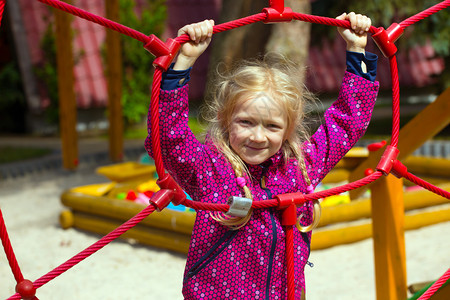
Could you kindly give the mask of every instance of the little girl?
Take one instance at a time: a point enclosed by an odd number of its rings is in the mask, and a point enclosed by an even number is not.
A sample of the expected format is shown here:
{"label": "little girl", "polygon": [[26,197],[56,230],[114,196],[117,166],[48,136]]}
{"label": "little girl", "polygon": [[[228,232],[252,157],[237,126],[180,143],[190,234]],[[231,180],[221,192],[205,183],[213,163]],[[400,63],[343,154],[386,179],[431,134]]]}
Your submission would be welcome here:
{"label": "little girl", "polygon": [[[338,29],[347,44],[347,67],[338,98],[326,112],[324,122],[312,136],[308,137],[303,126],[304,104],[307,93],[285,59],[273,64],[265,60],[258,62],[246,62],[228,75],[222,75],[210,107],[209,129],[204,143],[199,142],[188,127],[188,85],[190,68],[211,42],[214,22],[209,20],[185,26],[179,30],[179,35],[187,33],[192,41],[183,45],[176,61],[163,76],[160,106],[161,147],[165,168],[194,200],[212,203],[226,203],[231,196],[245,197],[257,201],[272,199],[275,195],[296,192],[310,193],[314,188],[366,131],[378,91],[378,84],[375,80],[377,56],[364,51],[367,41],[366,33],[371,25],[370,19],[362,15],[344,13],[337,18],[350,21],[352,29]],[[193,231],[184,275],[183,294],[186,299],[287,299],[287,284],[285,258],[285,233],[280,222],[280,211],[273,209],[259,209],[249,212],[246,218],[231,217],[204,211],[198,211]],[[309,257],[311,233],[294,231],[294,248],[296,299],[305,299],[304,268]],[[310,202],[297,209],[301,228],[313,223],[313,207]],[[151,138],[146,139],[146,148],[151,156]]]}

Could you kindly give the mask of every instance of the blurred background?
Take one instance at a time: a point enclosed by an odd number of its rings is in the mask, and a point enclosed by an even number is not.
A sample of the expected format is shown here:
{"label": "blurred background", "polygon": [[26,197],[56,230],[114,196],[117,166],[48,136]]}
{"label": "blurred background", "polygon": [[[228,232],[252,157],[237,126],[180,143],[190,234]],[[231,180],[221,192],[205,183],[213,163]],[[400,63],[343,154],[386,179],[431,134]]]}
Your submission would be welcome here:
{"label": "blurred background", "polygon": [[[135,39],[109,31],[101,26],[53,9],[37,0],[7,0],[0,28],[0,208],[5,211],[6,223],[20,259],[35,278],[81,249],[80,245],[93,243],[99,237],[86,232],[105,234],[141,210],[155,185],[154,167],[144,148],[154,57]],[[449,192],[450,148],[449,108],[450,76],[449,70],[450,12],[447,8],[409,27],[396,43],[400,85],[401,127],[414,119],[400,136],[399,149],[410,171]],[[228,67],[240,59],[256,58],[268,51],[281,53],[303,66],[306,86],[322,101],[311,110],[311,120],[318,117],[336,99],[345,68],[345,44],[334,27],[294,21],[289,23],[270,24],[258,23],[217,34],[208,50],[200,57],[192,71],[190,86],[190,128],[200,137],[204,127],[198,110],[207,98],[218,62]],[[39,290],[40,298],[56,299],[67,298],[68,286],[76,299],[97,299],[111,296],[112,289],[117,299],[129,299],[131,291],[140,296],[152,294],[153,299],[181,299],[182,272],[194,214],[182,205],[163,211],[169,214],[167,225],[172,228],[174,221],[172,214],[179,214],[181,233],[161,229],[162,221],[155,216],[154,223],[146,222],[144,233],[154,233],[157,226],[156,236],[141,236],[138,230],[121,242],[108,245],[110,251],[98,256],[83,268],[46,289]],[[322,227],[312,242],[323,240],[330,244],[315,247],[331,247],[330,252],[312,251],[312,258],[316,266],[308,275],[309,293],[312,299],[354,299],[375,294],[371,233],[370,214],[366,210],[372,188],[353,195],[338,195],[323,199]],[[268,0],[65,0],[70,4],[94,14],[114,20],[147,35],[154,34],[164,41],[176,37],[178,29],[186,24],[213,18],[217,24],[259,13],[270,4]],[[448,255],[448,239],[442,239],[442,232],[449,232],[449,202],[405,181],[403,188],[407,205],[406,240],[408,283],[429,283],[445,272]],[[392,123],[392,89],[389,63],[369,36],[367,50],[379,56],[377,79],[380,83],[380,92],[367,133],[329,175],[318,189],[327,189],[343,182],[359,179],[377,163],[369,151],[381,154],[384,140],[390,139]],[[378,0],[374,1],[284,0],[285,5],[297,12],[334,18],[344,12],[354,11],[370,16],[374,26],[387,28],[393,23],[402,21],[436,4],[439,0]],[[0,267],[0,291],[8,295],[14,291],[15,282],[5,261]],[[367,240],[343,248],[335,247],[333,243],[355,243],[342,238],[344,226],[353,232],[348,237]],[[99,265],[108,277],[99,286]],[[339,206],[342,212],[357,211],[354,216],[328,209]],[[112,217],[109,208],[125,208]],[[351,208],[356,202],[364,213]],[[361,229],[362,235],[354,234],[354,229]],[[390,194],[399,194],[399,190],[390,189]],[[136,278],[144,279],[146,284],[139,284]],[[154,278],[171,278],[161,282]],[[422,226],[430,226],[420,230],[412,230]],[[158,262],[164,263],[159,267],[152,267]],[[78,296],[81,291],[90,296]],[[136,276],[122,276],[131,272]],[[381,200],[392,198],[382,195]],[[349,202],[359,197],[361,201]],[[152,246],[144,247],[137,242]]]}
{"label": "blurred background", "polygon": [[[59,137],[61,133],[60,98],[65,91],[58,91],[58,81],[65,76],[58,73],[55,10],[37,1],[7,1],[6,8],[0,31],[0,141],[0,151],[5,152],[6,139],[12,137]],[[123,124],[122,132],[125,139],[144,139],[146,135],[146,117],[150,100],[149,91],[152,82],[153,56],[144,49],[142,43],[126,36],[121,36],[115,60],[120,63],[120,84],[120,117],[108,118],[108,66],[111,60],[107,60],[108,47],[106,30],[101,26],[67,14],[70,27],[68,42],[72,50],[73,70],[73,89],[76,105],[75,133],[79,139],[87,137],[108,138],[111,123]],[[197,132],[203,131],[197,112],[207,95],[208,85],[220,61],[228,66],[242,58],[253,58],[269,50],[282,53],[304,66],[307,85],[324,104],[316,109],[321,112],[336,98],[345,66],[345,45],[334,27],[294,21],[290,23],[268,24],[259,23],[215,35],[212,45],[193,68],[190,89],[192,129]],[[401,93],[401,125],[405,124],[440,94],[450,85],[449,65],[450,19],[448,10],[444,10],[407,28],[396,44],[399,49],[397,54]],[[178,29],[186,24],[212,18],[217,24],[258,13],[269,5],[267,0],[115,0],[108,3],[117,2],[118,22],[146,34],[155,34],[163,40],[176,36]],[[355,11],[370,16],[374,26],[388,28],[392,23],[401,21],[439,2],[427,0],[418,1],[386,0],[367,2],[352,0],[341,2],[326,0],[286,0],[285,5],[298,12],[335,18],[343,12]],[[380,95],[366,138],[375,139],[389,137],[391,130],[391,81],[388,61],[369,38],[368,50],[379,55],[377,80],[381,83]],[[71,0],[71,4],[98,15],[106,16],[106,1]],[[435,137],[441,140],[450,137],[448,125]]]}

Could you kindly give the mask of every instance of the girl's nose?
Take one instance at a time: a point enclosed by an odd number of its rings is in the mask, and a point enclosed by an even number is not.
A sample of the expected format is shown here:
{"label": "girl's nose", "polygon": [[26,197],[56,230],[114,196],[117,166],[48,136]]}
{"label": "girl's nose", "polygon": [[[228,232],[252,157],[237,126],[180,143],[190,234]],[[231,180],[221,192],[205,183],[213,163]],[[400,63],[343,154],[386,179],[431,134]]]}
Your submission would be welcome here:
{"label": "girl's nose", "polygon": [[260,126],[257,126],[252,129],[252,133],[250,136],[250,140],[254,142],[263,142],[265,139],[264,129]]}

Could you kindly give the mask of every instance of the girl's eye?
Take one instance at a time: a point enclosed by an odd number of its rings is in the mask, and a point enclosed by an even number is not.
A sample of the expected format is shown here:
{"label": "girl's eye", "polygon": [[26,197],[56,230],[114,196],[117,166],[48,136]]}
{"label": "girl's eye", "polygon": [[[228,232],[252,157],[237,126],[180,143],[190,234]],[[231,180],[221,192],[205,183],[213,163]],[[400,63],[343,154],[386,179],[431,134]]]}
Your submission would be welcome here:
{"label": "girl's eye", "polygon": [[251,125],[251,122],[248,120],[240,120],[239,123],[243,125]]}
{"label": "girl's eye", "polygon": [[275,124],[268,124],[267,127],[273,129],[278,129],[281,127],[279,125]]}

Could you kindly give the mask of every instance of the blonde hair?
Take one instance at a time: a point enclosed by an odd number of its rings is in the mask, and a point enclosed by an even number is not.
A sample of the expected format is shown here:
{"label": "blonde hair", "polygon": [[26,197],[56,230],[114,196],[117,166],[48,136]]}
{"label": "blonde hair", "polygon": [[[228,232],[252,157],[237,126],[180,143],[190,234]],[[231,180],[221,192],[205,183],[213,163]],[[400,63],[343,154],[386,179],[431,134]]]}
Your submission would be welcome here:
{"label": "blonde hair", "polygon": [[[309,138],[304,120],[305,116],[305,104],[316,98],[306,89],[303,83],[304,71],[283,56],[270,53],[259,59],[243,61],[237,66],[226,72],[218,72],[218,80],[214,85],[214,92],[202,111],[204,119],[208,122],[208,134],[210,139],[225,156],[230,163],[237,177],[243,177],[250,181],[251,176],[244,161],[234,152],[229,143],[229,127],[234,110],[239,102],[252,96],[256,96],[261,93],[268,93],[284,111],[287,118],[287,132],[286,139],[281,148],[286,163],[294,157],[298,162],[298,166],[307,184],[311,184],[307,172],[301,145]],[[226,216],[218,212],[210,214],[214,219],[232,229],[238,229],[245,225],[251,217],[251,209],[245,218]],[[246,198],[253,199],[250,189],[245,184],[242,188]],[[306,227],[297,226],[301,231],[310,230],[317,225],[314,219],[314,223]],[[316,204],[314,214],[317,220]]]}

